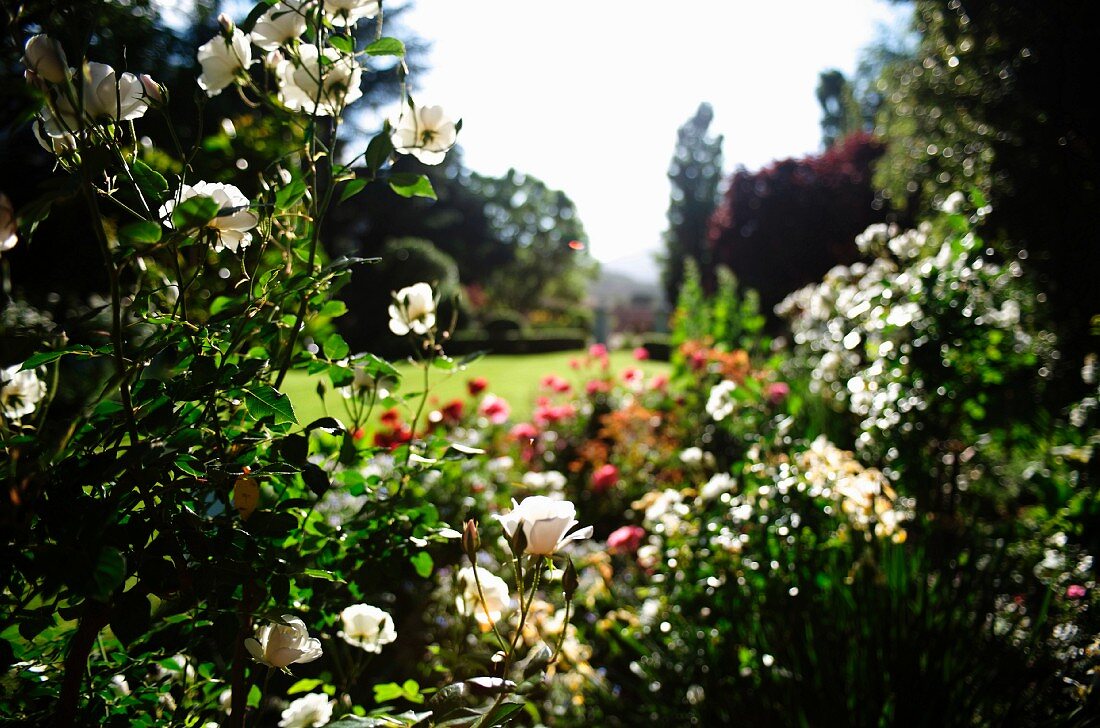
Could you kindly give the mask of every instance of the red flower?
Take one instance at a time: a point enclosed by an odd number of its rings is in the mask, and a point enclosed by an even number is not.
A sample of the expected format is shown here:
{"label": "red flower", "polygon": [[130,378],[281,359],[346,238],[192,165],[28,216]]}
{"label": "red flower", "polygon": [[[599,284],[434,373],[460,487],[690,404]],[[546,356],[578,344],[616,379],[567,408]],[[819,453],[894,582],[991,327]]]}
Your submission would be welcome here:
{"label": "red flower", "polygon": [[594,380],[587,381],[586,386],[586,393],[590,396],[600,392],[608,392],[610,389],[610,384],[604,380]]}
{"label": "red flower", "polygon": [[632,553],[636,552],[640,545],[646,534],[644,529],[635,525],[627,525],[617,529],[610,534],[607,539],[607,547],[609,551],[620,553]]}
{"label": "red flower", "polygon": [[781,404],[788,396],[790,392],[790,386],[784,382],[775,382],[768,384],[765,393],[767,398],[770,403],[774,405]]}
{"label": "red flower", "polygon": [[462,401],[458,399],[454,399],[441,409],[441,414],[444,422],[455,423],[461,420],[464,409],[464,405]]}
{"label": "red flower", "polygon": [[607,348],[604,344],[598,343],[590,346],[588,352],[589,356],[595,358],[605,358],[609,355]]}
{"label": "red flower", "polygon": [[512,427],[509,433],[510,437],[522,441],[535,439],[539,433],[538,429],[533,424],[527,423],[519,423]]}
{"label": "red flower", "polygon": [[381,423],[392,427],[400,423],[401,419],[399,411],[395,408],[391,408],[381,413],[380,420]]}
{"label": "red flower", "polygon": [[502,424],[507,420],[510,413],[510,407],[506,400],[497,396],[492,394],[488,394],[484,398],[479,408],[479,413],[486,417],[493,424]]}
{"label": "red flower", "polygon": [[598,492],[603,492],[614,486],[617,482],[619,478],[619,471],[613,464],[605,464],[599,468],[593,473],[592,480],[592,486]]}
{"label": "red flower", "polygon": [[473,379],[467,380],[467,387],[469,394],[473,397],[478,395],[488,387],[488,383],[486,379],[482,377],[478,377]]}
{"label": "red flower", "polygon": [[649,359],[649,351],[644,347],[640,346],[633,349],[633,356],[635,360],[639,361],[643,361]]}

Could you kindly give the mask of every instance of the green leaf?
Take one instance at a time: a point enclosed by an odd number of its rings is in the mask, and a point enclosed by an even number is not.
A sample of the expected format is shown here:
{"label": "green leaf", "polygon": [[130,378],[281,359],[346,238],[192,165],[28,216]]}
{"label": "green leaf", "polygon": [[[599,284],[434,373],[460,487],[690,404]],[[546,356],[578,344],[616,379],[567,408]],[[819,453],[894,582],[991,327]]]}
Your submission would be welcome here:
{"label": "green leaf", "polygon": [[338,583],[345,583],[344,580],[332,572],[320,569],[307,568],[303,572],[304,575],[310,577]]}
{"label": "green leaf", "polygon": [[124,581],[126,569],[125,556],[115,547],[105,547],[100,552],[92,573],[92,580],[94,587],[90,596],[104,602],[116,588]]}
{"label": "green leaf", "polygon": [[343,301],[334,299],[326,301],[319,312],[319,315],[331,318],[335,318],[344,315],[347,311],[347,306]]}
{"label": "green leaf", "polygon": [[319,679],[301,679],[295,683],[286,691],[288,695],[311,691],[315,688],[324,684],[324,681]]}
{"label": "green leaf", "polygon": [[139,160],[132,163],[131,172],[137,185],[148,201],[162,202],[167,198],[169,189],[166,179],[158,172],[154,170],[145,163]]}
{"label": "green leaf", "polygon": [[422,197],[433,199],[437,199],[433,186],[426,176],[413,174],[401,173],[392,175],[389,180],[389,185],[394,192],[405,198]]}
{"label": "green leaf", "polygon": [[201,228],[215,218],[220,210],[220,206],[213,198],[202,196],[196,196],[183,201],[174,207],[172,213],[172,223],[174,228],[178,230],[185,230]]}
{"label": "green leaf", "polygon": [[255,684],[253,684],[250,689],[247,699],[247,707],[258,707],[262,698],[262,692],[259,686]]}
{"label": "green leaf", "polygon": [[387,123],[382,131],[371,139],[365,153],[365,162],[369,170],[375,173],[384,165],[394,151],[388,125]]}
{"label": "green leaf", "polygon": [[290,207],[301,199],[304,195],[306,191],[306,185],[303,179],[296,175],[290,184],[280,189],[276,193],[276,197],[275,206],[277,210],[284,210]]}
{"label": "green leaf", "polygon": [[364,51],[369,55],[375,56],[388,55],[401,57],[405,55],[405,47],[402,41],[391,37],[382,37],[368,45]]}
{"label": "green leaf", "polygon": [[292,404],[288,396],[267,385],[256,385],[244,390],[245,403],[249,414],[256,420],[271,416],[278,423],[283,422],[298,423]]}
{"label": "green leaf", "polygon": [[150,221],[141,221],[126,225],[119,230],[120,239],[124,242],[133,244],[142,243],[156,243],[161,239],[162,229],[158,223]]}
{"label": "green leaf", "polygon": [[354,40],[348,37],[334,34],[334,35],[329,36],[328,40],[330,45],[340,51],[349,54],[354,53]]}
{"label": "green leaf", "polygon": [[344,338],[338,334],[333,334],[324,341],[324,351],[327,357],[332,360],[337,360],[342,359],[347,356],[350,350],[348,345]]}
{"label": "green leaf", "polygon": [[415,703],[423,703],[425,698],[420,692],[420,685],[415,681],[410,679],[401,684],[393,683],[377,684],[373,686],[375,701],[380,703],[398,699],[403,699]]}
{"label": "green leaf", "polygon": [[431,555],[426,552],[422,551],[410,557],[410,561],[419,576],[423,578],[427,578],[431,575],[434,565]]}
{"label": "green leaf", "polygon": [[368,181],[364,179],[354,179],[349,181],[344,187],[339,198],[339,202],[343,202],[362,191],[366,186]]}
{"label": "green leaf", "polygon": [[74,345],[63,349],[47,352],[38,353],[31,356],[23,363],[21,370],[28,370],[36,368],[42,365],[56,360],[68,354],[73,354],[89,356],[96,356],[95,352],[90,346],[84,345]]}

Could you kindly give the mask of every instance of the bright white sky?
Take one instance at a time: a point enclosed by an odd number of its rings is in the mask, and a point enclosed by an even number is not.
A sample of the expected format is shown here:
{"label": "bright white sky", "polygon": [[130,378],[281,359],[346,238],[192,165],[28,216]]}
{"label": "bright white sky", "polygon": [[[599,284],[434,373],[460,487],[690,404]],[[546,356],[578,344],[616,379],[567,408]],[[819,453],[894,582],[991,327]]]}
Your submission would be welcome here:
{"label": "bright white sky", "polygon": [[679,126],[691,116],[701,101],[711,102],[716,114],[710,130],[725,135],[724,157],[727,173],[740,164],[753,170],[774,159],[800,155],[820,149],[819,110],[814,93],[819,71],[831,67],[853,72],[861,49],[875,39],[879,25],[896,26],[910,11],[878,0],[769,0],[678,0],[664,3],[617,0],[418,0],[401,20],[432,45],[429,72],[416,78],[417,104],[439,104],[464,124],[459,138],[467,166],[483,174],[500,175],[511,166],[569,194],[587,231],[592,255],[605,262],[660,250],[669,192],[666,174]]}

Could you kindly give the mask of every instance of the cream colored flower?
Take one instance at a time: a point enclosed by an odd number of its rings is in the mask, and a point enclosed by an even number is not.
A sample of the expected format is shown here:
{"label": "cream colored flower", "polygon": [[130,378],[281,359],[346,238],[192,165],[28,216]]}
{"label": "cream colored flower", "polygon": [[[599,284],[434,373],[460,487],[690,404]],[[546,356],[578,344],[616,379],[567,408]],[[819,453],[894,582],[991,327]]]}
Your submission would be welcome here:
{"label": "cream colored flower", "polygon": [[137,119],[144,115],[148,107],[144,88],[139,78],[128,71],[118,76],[112,66],[95,62],[84,63],[80,78],[81,84],[79,99],[83,108],[79,112],[67,97],[58,98],[57,105],[58,118],[47,111],[43,117],[45,130],[52,137],[63,138],[88,126]]}
{"label": "cream colored flower", "polygon": [[331,719],[333,711],[334,703],[328,696],[322,693],[311,693],[293,701],[282,713],[279,724],[280,728],[315,728],[326,725]]}
{"label": "cream colored flower", "polygon": [[18,240],[17,234],[18,230],[18,224],[13,205],[11,201],[6,194],[0,191],[0,253],[10,250],[15,246]]}
{"label": "cream colored flower", "polygon": [[411,109],[405,106],[401,116],[393,125],[391,140],[396,151],[401,153],[413,155],[424,164],[437,165],[443,161],[447,152],[454,146],[457,138],[457,125],[447,117],[440,106],[421,106]]}
{"label": "cream colored flower", "polygon": [[[483,630],[488,630],[501,619],[502,613],[509,608],[511,599],[509,586],[503,579],[485,569],[478,567],[475,577],[474,567],[466,567],[459,570],[457,578],[461,591],[456,597],[456,608],[462,615],[474,617]],[[481,588],[481,597],[478,591],[478,582]]]}
{"label": "cream colored flower", "polygon": [[397,635],[391,615],[383,610],[368,604],[357,604],[345,608],[340,615],[344,627],[337,635],[350,644],[361,648],[368,652],[379,653],[384,645],[395,642]]}
{"label": "cream colored flower", "polygon": [[214,251],[220,251],[227,248],[235,253],[250,244],[252,237],[249,231],[258,224],[258,216],[249,210],[250,202],[237,187],[228,184],[199,182],[194,185],[184,185],[179,191],[175,200],[171,200],[161,207],[159,214],[168,226],[172,226],[171,216],[175,206],[190,198],[201,196],[210,198],[219,204],[220,213],[206,224],[205,228],[216,232]]}
{"label": "cream colored flower", "polygon": [[308,629],[302,620],[292,615],[283,615],[282,619],[284,623],[273,622],[263,626],[259,629],[255,638],[245,639],[245,646],[254,659],[268,666],[285,670],[290,664],[311,662],[322,656],[321,642],[317,639],[309,637]]}
{"label": "cream colored flower", "polygon": [[522,527],[527,543],[525,552],[534,555],[551,555],[571,541],[591,538],[594,529],[590,526],[568,533],[578,522],[575,518],[575,505],[569,501],[552,499],[544,496],[531,496],[518,503],[513,498],[513,510],[506,514],[497,516],[507,536],[512,538],[518,527]]}
{"label": "cream colored flower", "polygon": [[265,51],[273,51],[300,37],[307,27],[307,21],[302,7],[306,0],[283,0],[266,11],[256,23],[251,33],[251,39],[254,44]]}
{"label": "cream colored flower", "polygon": [[203,68],[198,80],[198,85],[211,97],[217,95],[225,88],[244,76],[252,63],[252,52],[249,36],[238,29],[234,29],[229,39],[220,34],[198,48],[197,58]]}
{"label": "cream colored flower", "polygon": [[321,51],[313,44],[304,44],[298,47],[297,57],[282,61],[277,68],[280,100],[287,108],[317,116],[336,116],[347,105],[362,97],[361,87],[362,69],[353,56],[328,46]]}
{"label": "cream colored flower", "polygon": [[324,9],[333,24],[339,26],[353,25],[359,20],[365,18],[374,18],[378,13],[381,4],[379,0],[324,0]]}
{"label": "cream colored flower", "polygon": [[0,370],[0,415],[9,420],[18,420],[34,412],[38,404],[46,394],[46,383],[40,380],[33,369],[20,370],[21,365],[17,364]]}
{"label": "cream colored flower", "polygon": [[24,53],[23,62],[27,69],[33,72],[46,81],[57,84],[63,83],[68,79],[70,71],[64,50],[59,42],[43,34],[32,36],[26,43]]}
{"label": "cream colored flower", "polygon": [[411,331],[419,335],[426,335],[436,324],[436,305],[433,292],[429,284],[422,282],[402,289],[393,294],[395,303],[390,305],[388,310],[390,318],[389,327],[394,334],[401,336],[407,334]]}

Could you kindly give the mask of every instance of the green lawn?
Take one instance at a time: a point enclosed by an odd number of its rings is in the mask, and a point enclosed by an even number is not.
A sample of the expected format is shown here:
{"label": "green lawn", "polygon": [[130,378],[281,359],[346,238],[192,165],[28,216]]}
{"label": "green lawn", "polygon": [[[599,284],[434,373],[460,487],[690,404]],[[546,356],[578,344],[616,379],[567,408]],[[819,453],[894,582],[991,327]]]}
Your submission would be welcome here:
{"label": "green lawn", "polygon": [[[535,397],[539,394],[539,382],[546,374],[556,374],[571,382],[576,387],[581,386],[591,375],[591,371],[578,372],[570,368],[569,361],[584,356],[583,350],[547,354],[523,355],[491,355],[476,361],[452,376],[436,368],[431,371],[431,400],[441,404],[457,397],[466,398],[466,381],[478,377],[486,378],[489,385],[487,391],[506,399],[512,407],[512,418],[516,421],[528,418],[533,410]],[[300,372],[291,372],[284,383],[283,391],[291,397],[300,423],[306,424],[326,414],[345,419],[343,399],[339,393],[329,392],[326,397],[327,413],[316,392],[317,379]],[[637,363],[628,350],[611,353],[611,370],[616,376],[629,367],[639,367],[648,375],[670,371],[667,363],[647,361]],[[422,371],[403,361],[396,366],[403,375],[402,392],[416,392],[421,390]]]}

